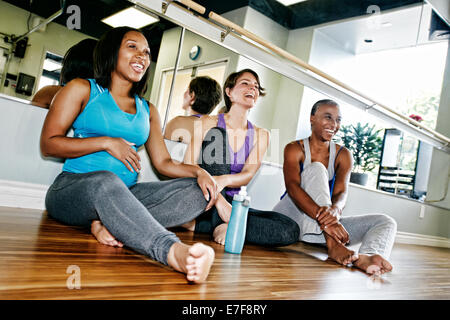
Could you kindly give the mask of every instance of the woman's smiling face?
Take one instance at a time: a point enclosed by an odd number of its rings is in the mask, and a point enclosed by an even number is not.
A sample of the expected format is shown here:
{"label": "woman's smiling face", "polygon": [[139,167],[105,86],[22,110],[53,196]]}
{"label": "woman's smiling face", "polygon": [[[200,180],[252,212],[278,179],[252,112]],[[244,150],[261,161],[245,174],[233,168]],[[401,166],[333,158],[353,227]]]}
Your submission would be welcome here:
{"label": "woman's smiling face", "polygon": [[150,51],[147,40],[141,33],[134,31],[129,31],[124,36],[122,40],[118,55],[117,64],[115,71],[118,74],[131,82],[138,82],[142,79],[150,64]]}
{"label": "woman's smiling face", "polygon": [[236,81],[236,85],[232,88],[227,88],[226,91],[227,94],[230,98],[232,104],[239,104],[243,106],[251,107],[255,106],[256,102],[259,97],[259,85],[257,80],[254,75],[248,72],[244,72]]}

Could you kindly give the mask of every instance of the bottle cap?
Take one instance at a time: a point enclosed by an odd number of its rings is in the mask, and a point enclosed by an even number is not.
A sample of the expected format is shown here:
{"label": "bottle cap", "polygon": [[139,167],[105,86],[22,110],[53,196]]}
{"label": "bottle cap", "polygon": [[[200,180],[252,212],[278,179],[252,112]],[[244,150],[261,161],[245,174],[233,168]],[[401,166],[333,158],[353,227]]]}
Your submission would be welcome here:
{"label": "bottle cap", "polygon": [[247,194],[246,188],[248,187],[244,186],[241,186],[241,188],[239,192],[239,196],[240,195],[246,196]]}

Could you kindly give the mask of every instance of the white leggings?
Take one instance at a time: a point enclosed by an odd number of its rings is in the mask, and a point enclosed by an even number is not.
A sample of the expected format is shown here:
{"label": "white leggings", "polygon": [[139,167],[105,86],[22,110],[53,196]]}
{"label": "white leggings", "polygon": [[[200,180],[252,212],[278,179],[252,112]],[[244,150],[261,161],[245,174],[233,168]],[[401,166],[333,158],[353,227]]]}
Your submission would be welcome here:
{"label": "white leggings", "polygon": [[[397,225],[394,219],[384,214],[366,214],[368,215],[348,216],[342,216],[340,221],[349,234],[350,241],[349,245],[354,245],[360,243],[359,253],[364,254],[378,254],[387,259],[390,255],[394,242],[397,229]],[[272,210],[286,215],[298,223],[300,230],[300,235],[299,240],[310,243],[325,244],[325,238],[318,222],[299,209],[287,194]],[[328,180],[329,179],[327,170],[323,164],[319,162],[313,162],[302,171],[301,178],[301,188],[320,206],[332,205],[329,189]]]}

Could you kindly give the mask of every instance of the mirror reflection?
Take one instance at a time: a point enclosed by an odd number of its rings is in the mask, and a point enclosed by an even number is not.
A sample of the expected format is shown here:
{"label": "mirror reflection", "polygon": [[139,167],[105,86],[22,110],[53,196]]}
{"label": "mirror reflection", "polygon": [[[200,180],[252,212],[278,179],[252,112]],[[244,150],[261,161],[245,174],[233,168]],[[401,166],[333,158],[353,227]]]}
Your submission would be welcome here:
{"label": "mirror reflection", "polygon": [[[343,12],[337,10],[335,15],[320,15],[308,9],[312,4],[308,1],[285,7],[280,4],[251,2],[245,7],[238,7],[231,3],[220,7],[213,1],[198,1],[208,8],[354,88],[433,129],[442,131],[448,121],[439,109],[448,49],[448,26],[444,17],[436,13],[430,3],[419,1],[391,1],[390,5],[375,5],[364,8],[349,7]],[[258,74],[266,93],[248,114],[248,121],[271,132],[271,142],[264,161],[283,164],[283,147],[291,141],[306,137],[311,134],[309,113],[314,102],[328,97],[242,55],[158,16],[155,22],[142,27],[151,48],[151,71],[145,98],[157,107],[164,128],[173,118],[189,115],[190,111],[185,106],[185,95],[192,80],[198,77],[209,76],[222,87],[226,78],[233,72],[249,68]],[[29,100],[43,87],[59,85],[63,58],[70,47],[86,38],[98,39],[110,27],[101,20],[133,5],[126,0],[80,2],[68,0],[64,7],[78,6],[82,22],[77,26],[76,11],[65,11],[46,24],[45,20],[61,10],[61,1],[4,1],[0,2],[0,32],[2,36],[0,43],[0,71],[2,78],[1,94]],[[341,106],[343,135],[335,137],[352,148],[351,142],[342,140],[346,136],[361,134],[374,140],[379,147],[367,152],[366,158],[355,164],[354,173],[366,175],[364,186],[417,199],[424,199],[429,181],[440,175],[431,168],[433,150],[431,146],[348,104],[338,100]],[[44,25],[26,36],[26,43],[13,41],[43,23]],[[224,106],[223,98],[209,114],[216,116]],[[166,136],[167,139],[179,141],[179,137]],[[16,21],[10,24],[12,15]]]}

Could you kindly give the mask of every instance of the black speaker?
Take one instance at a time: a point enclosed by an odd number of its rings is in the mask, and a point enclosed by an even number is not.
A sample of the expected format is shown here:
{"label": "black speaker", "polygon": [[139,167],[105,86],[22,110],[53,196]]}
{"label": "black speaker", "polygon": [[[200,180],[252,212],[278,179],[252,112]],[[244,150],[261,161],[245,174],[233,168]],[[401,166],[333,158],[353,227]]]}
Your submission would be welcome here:
{"label": "black speaker", "polygon": [[20,58],[24,58],[28,42],[28,37],[24,37],[26,38],[20,40],[16,43],[16,47],[14,52],[14,56]]}
{"label": "black speaker", "polygon": [[35,77],[23,73],[19,73],[18,79],[15,92],[29,96],[31,96],[33,91],[35,81]]}

